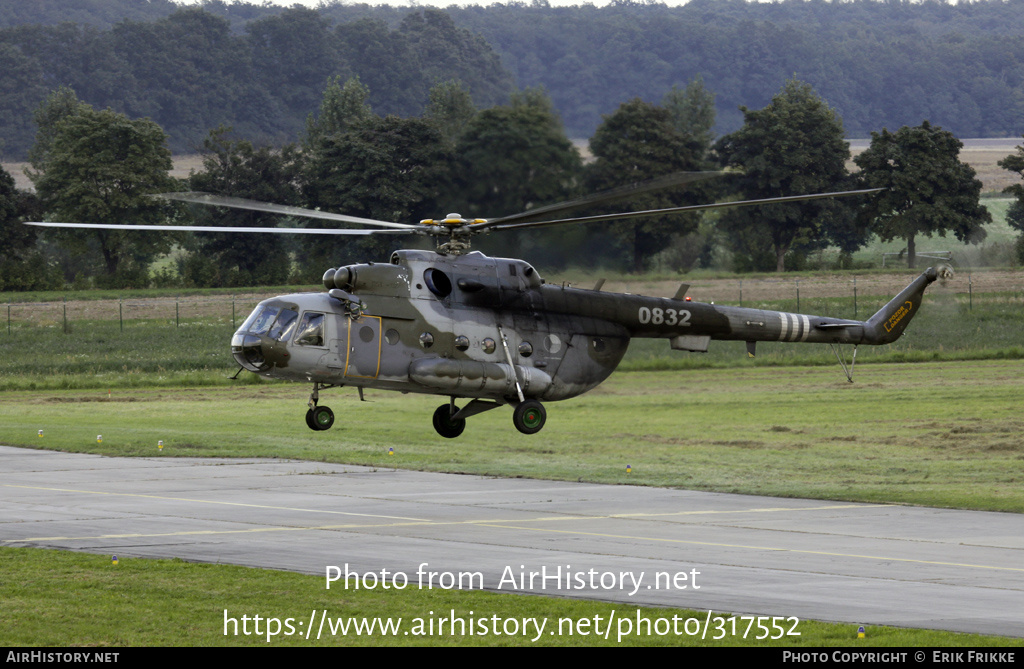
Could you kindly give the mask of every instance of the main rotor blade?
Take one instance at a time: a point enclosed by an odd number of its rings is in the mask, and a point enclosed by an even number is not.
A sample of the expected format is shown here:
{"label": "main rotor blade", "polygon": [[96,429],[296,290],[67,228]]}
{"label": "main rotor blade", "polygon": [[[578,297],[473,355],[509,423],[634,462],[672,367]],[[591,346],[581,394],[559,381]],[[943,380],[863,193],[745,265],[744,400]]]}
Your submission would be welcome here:
{"label": "main rotor blade", "polygon": [[521,223],[530,222],[562,212],[583,207],[614,202],[627,199],[653,191],[665,189],[701,180],[722,176],[730,173],[718,171],[701,171],[699,172],[678,172],[654,179],[600,192],[574,200],[557,203],[506,216],[488,220],[487,222],[475,225],[475,229],[498,229],[508,223]]}
{"label": "main rotor blade", "polygon": [[404,229],[415,227],[411,224],[392,222],[363,218],[304,208],[268,203],[242,198],[198,192],[172,192],[151,195],[155,198],[257,211],[297,217],[313,218],[365,225]]}
{"label": "main rotor blade", "polygon": [[295,228],[261,227],[199,226],[153,225],[126,224],[122,225],[112,224],[96,224],[49,222],[24,222],[24,224],[41,227],[89,229],[163,231],[222,232],[297,234],[342,235],[362,235],[385,234],[397,235],[422,233],[414,228],[365,230],[351,229]]}
{"label": "main rotor blade", "polygon": [[491,226],[491,230],[500,230],[531,227],[537,227],[573,223],[580,223],[659,216],[667,214],[735,207],[792,202],[866,194],[880,191],[886,189],[880,188],[860,190],[813,194],[741,201],[685,206],[653,210],[636,211],[544,221],[503,223]]}

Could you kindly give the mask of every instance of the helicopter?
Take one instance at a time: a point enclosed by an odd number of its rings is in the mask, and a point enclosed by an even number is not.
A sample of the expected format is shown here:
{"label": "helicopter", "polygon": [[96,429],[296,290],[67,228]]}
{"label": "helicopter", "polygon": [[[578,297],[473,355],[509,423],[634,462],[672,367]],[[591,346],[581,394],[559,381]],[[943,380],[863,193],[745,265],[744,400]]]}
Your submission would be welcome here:
{"label": "helicopter", "polygon": [[[34,222],[30,225],[81,228],[364,235],[423,235],[437,238],[437,251],[409,249],[393,251],[388,263],[369,262],[327,269],[322,278],[324,292],[282,295],[261,301],[231,337],[231,354],[241,368],[265,377],[312,383],[305,419],[312,431],[330,430],[335,421],[334,411],[320,402],[320,391],[354,385],[362,400],[364,388],[449,397],[432,415],[433,428],[445,439],[462,435],[469,417],[507,405],[511,406],[513,426],[522,434],[535,434],[544,427],[548,415],[544,403],[573,398],[597,387],[617,368],[632,338],[666,338],[672,350],[706,353],[711,340],[742,340],[752,358],[758,341],[831,344],[850,382],[858,345],[884,345],[896,341],[919,310],[926,287],[951,275],[950,267],[929,268],[866,321],[860,321],[696,302],[686,295],[689,286],[683,282],[671,299],[602,291],[603,280],[590,289],[548,283],[525,260],[491,257],[471,249],[471,239],[477,234],[534,227],[646,217],[701,210],[861,195],[878,189],[813,194],[564,218],[563,212],[722,175],[718,172],[685,172],[495,219],[467,219],[456,213],[414,224],[375,220],[206,193],[164,193],[153,196],[174,201],[243,209],[362,225],[370,229],[122,225]],[[853,345],[849,368],[835,346]]]}

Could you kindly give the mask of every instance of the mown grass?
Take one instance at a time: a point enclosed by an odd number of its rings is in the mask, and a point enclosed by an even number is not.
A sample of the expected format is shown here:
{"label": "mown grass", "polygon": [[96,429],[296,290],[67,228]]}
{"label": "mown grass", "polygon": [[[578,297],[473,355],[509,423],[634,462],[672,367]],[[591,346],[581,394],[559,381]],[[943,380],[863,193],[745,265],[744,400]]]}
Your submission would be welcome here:
{"label": "mown grass", "polygon": [[[137,319],[120,322],[116,319],[71,321],[67,332],[60,322],[38,325],[18,323],[0,331],[0,390],[33,389],[228,385],[227,377],[237,371],[228,349],[233,329],[230,310],[223,316],[185,319]],[[972,296],[943,294],[928,298],[904,337],[889,346],[860,348],[857,363],[1024,358],[1024,338],[1021,334],[1021,314],[1024,309],[1024,293],[994,293]],[[619,369],[623,371],[647,371],[759,366],[839,364],[829,346],[770,342],[759,343],[757,358],[748,361],[743,342],[713,342],[705,355],[672,351],[664,340],[634,339]],[[743,306],[849,318],[866,318],[886,302],[886,297],[860,297],[855,307],[853,297],[832,298],[802,298],[798,306],[795,299],[749,302]],[[247,372],[240,377],[242,383],[252,382],[255,378]]]}
{"label": "mown grass", "polygon": [[[70,328],[13,325],[9,334],[0,331],[0,444],[133,456],[263,456],[506,476],[520,476],[814,498],[903,503],[1024,512],[1024,422],[1019,411],[1024,373],[1020,294],[932,296],[903,339],[892,346],[860,349],[854,385],[846,382],[827,347],[761,343],[756,360],[748,361],[741,343],[714,342],[708,354],[673,353],[663,341],[634,340],[620,371],[598,389],[575,400],[549,405],[549,424],[534,438],[518,435],[504,409],[473,417],[460,440],[442,440],[430,428],[430,414],[442,398],[368,392],[369,403],[359,403],[353,391],[330,391],[321,399],[339,415],[333,430],[314,434],[303,425],[307,386],[263,381],[248,373],[228,382],[235,369],[228,353],[230,319],[134,320],[74,321]],[[605,617],[615,605],[461,592],[388,598],[374,593],[337,597],[316,577],[169,561],[128,560],[111,570],[109,558],[23,549],[0,549],[0,641],[12,645],[267,645],[266,640],[222,636],[223,609],[305,619],[313,607],[342,615],[415,617],[431,610],[486,611],[502,616]],[[1014,640],[870,627],[867,643],[857,641],[852,626],[801,622],[800,645],[1009,645]],[[377,636],[331,643],[468,645],[528,642],[496,637],[395,638]],[[805,299],[799,311],[854,318],[852,298]],[[542,640],[548,644],[595,645],[603,641],[593,636]],[[864,318],[885,300],[860,297],[857,316]],[[794,299],[745,305],[796,312]],[[690,638],[632,638],[626,643],[690,643]],[[273,644],[307,644],[294,637]]]}
{"label": "mown grass", "polygon": [[423,470],[657,486],[779,496],[909,503],[945,507],[1024,512],[1024,419],[1020,414],[1024,361],[969,361],[941,363],[860,366],[851,385],[838,369],[819,367],[778,367],[618,373],[595,391],[573,400],[548,404],[548,421],[542,433],[526,438],[514,429],[506,408],[472,417],[460,439],[446,440],[433,433],[430,414],[445,398],[367,391],[368,402],[359,402],[354,389],[323,392],[320,403],[333,407],[338,421],[329,432],[312,432],[304,424],[308,387],[299,384],[267,383],[229,388],[7,391],[0,407],[0,444],[118,455],[158,455],[157,441],[164,440],[163,456],[278,457]]}
{"label": "mown grass", "polygon": [[[700,633],[708,611],[632,607],[622,604],[511,595],[479,591],[418,590],[414,586],[401,591],[325,589],[323,577],[233,566],[192,564],[179,560],[120,559],[116,566],[108,556],[23,548],[0,548],[0,602],[0,646],[247,646],[251,647],[386,646],[720,646],[801,647],[1022,646],[1024,640],[868,625],[865,639],[857,639],[857,626],[801,620],[793,627],[793,620],[779,619],[776,629],[769,618],[763,631],[739,618],[735,636],[730,622],[721,623],[728,634],[716,630],[715,618],[729,618],[729,612],[714,611],[705,640]],[[330,618],[402,619],[399,634],[334,635],[304,636],[312,612],[325,611]],[[487,618],[488,631],[494,627],[494,620],[534,618],[545,620],[544,634],[482,634],[452,633],[447,625],[441,633],[437,620],[454,616],[466,620]],[[620,622],[613,627],[607,640],[599,634],[614,613],[616,620],[648,618],[654,631],[666,629],[674,615],[682,634],[632,633]],[[566,620],[591,622],[569,635]],[[417,619],[425,632],[433,618],[435,634],[415,634]],[[261,635],[255,634],[255,615],[261,616]],[[233,634],[242,628],[244,615],[249,635]],[[783,636],[783,631],[796,631],[800,636]],[[229,624],[225,633],[225,616],[238,622]],[[268,637],[267,630],[280,629],[281,633]],[[777,636],[781,638],[757,640],[756,636]],[[267,618],[276,618],[282,624],[268,623]]]}

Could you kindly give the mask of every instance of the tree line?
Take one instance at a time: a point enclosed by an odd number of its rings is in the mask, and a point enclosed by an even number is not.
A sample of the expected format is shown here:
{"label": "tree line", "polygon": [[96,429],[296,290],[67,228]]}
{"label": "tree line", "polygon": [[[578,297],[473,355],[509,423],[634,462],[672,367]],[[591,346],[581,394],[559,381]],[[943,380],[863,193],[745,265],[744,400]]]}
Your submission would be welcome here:
{"label": "tree line", "polygon": [[[541,88],[513,93],[508,104],[479,108],[465,85],[455,79],[432,86],[424,113],[410,118],[376,113],[370,88],[357,77],[330,79],[307,120],[300,141],[276,148],[252,143],[223,125],[208,132],[203,142],[203,168],[180,183],[168,177],[170,158],[166,132],[154,121],[92,107],[66,87],[54,91],[33,113],[38,132],[30,153],[35,194],[16,191],[8,174],[0,177],[0,289],[21,290],[75,284],[114,287],[279,285],[288,282],[309,284],[328,267],[368,261],[387,261],[394,240],[386,237],[68,230],[38,232],[19,223],[38,218],[68,222],[196,224],[247,227],[326,225],[256,211],[186,206],[150,197],[154,193],[189,190],[337,212],[376,220],[412,222],[456,212],[472,218],[501,216],[682,172],[728,171],[688,187],[652,191],[624,202],[581,210],[580,214],[651,210],[724,200],[752,200],[858,189],[882,189],[854,197],[788,201],[709,214],[677,214],[612,223],[570,225],[485,236],[474,246],[493,255],[526,257],[542,268],[610,266],[638,272],[655,265],[680,271],[724,262],[717,255],[724,249],[734,270],[782,270],[798,268],[809,253],[827,246],[839,247],[846,259],[872,236],[906,240],[909,265],[915,264],[915,239],[950,233],[963,242],[980,242],[990,215],[979,202],[981,184],[970,167],[959,160],[960,143],[952,133],[928,122],[873,133],[870,147],[855,159],[859,172],[846,171],[850,153],[841,116],[805,82],[790,78],[763,109],[741,108],[745,123],[736,131],[715,139],[714,95],[700,78],[669,90],[657,104],[634,97],[606,116],[589,142],[593,159],[585,165],[567,135],[551,100]],[[1024,175],[1024,147],[1002,165]],[[175,247],[174,267],[152,266]],[[1010,215],[1019,227],[1020,202]]]}
{"label": "tree line", "polygon": [[716,133],[738,130],[744,120],[739,106],[764,107],[785,81],[794,76],[811,84],[841,115],[848,136],[867,136],[872,130],[914,125],[926,118],[962,137],[1017,136],[1024,113],[1024,14],[1021,0],[989,0],[954,4],[945,2],[786,0],[766,4],[741,0],[694,0],[680,7],[620,0],[608,6],[552,7],[542,0],[440,10],[328,2],[316,10],[213,0],[185,10],[169,1],[95,0],[54,4],[0,0],[0,115],[0,133],[7,158],[23,156],[32,142],[31,111],[58,85],[71,86],[89,104],[155,120],[168,132],[173,151],[199,146],[207,129],[225,123],[252,142],[295,142],[328,77],[357,75],[370,87],[372,105],[382,113],[409,116],[422,113],[430,86],[440,80],[461,79],[481,106],[504,103],[515,88],[545,87],[570,137],[588,137],[626,98],[658,99],[664,91],[700,76],[716,94]]}
{"label": "tree line", "polygon": [[211,126],[230,125],[252,142],[282,144],[297,139],[328,78],[358,76],[372,89],[372,103],[384,112],[408,117],[422,113],[430,86],[440,80],[459,79],[481,105],[503,103],[513,89],[513,79],[481,37],[455,25],[447,13],[430,9],[406,13],[396,28],[370,18],[339,24],[313,10],[298,6],[248,22],[241,34],[233,32],[229,20],[197,7],[176,9],[166,17],[151,21],[122,20],[103,30],[87,24],[23,25],[0,29],[0,124],[1,152],[8,159],[23,159],[33,142],[32,112],[52,90],[62,85],[72,88],[82,100],[98,108],[109,108],[134,118],[151,117],[169,134],[170,147],[177,153],[194,151]]}

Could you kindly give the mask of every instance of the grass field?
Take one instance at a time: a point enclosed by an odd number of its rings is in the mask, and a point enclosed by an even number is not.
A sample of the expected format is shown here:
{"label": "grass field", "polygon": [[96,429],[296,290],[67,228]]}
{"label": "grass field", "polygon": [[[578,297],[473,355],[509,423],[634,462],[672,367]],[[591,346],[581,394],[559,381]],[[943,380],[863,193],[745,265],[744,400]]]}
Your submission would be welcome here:
{"label": "grass field", "polygon": [[[221,565],[196,565],[177,560],[122,559],[115,567],[109,557],[47,550],[0,548],[0,602],[0,646],[189,646],[310,647],[333,646],[531,646],[777,646],[800,647],[1023,646],[1024,641],[976,635],[868,626],[866,639],[858,640],[854,625],[780,619],[760,621],[766,626],[758,630],[757,621],[738,618],[729,623],[729,612],[713,611],[704,640],[700,633],[708,611],[630,607],[620,604],[510,595],[476,591],[405,590],[401,592],[324,590],[323,577]],[[402,633],[332,634],[301,636],[310,614],[324,612],[334,621],[390,619]],[[517,633],[480,633],[479,620],[492,629],[497,620],[536,618],[544,621],[544,634],[538,635],[533,628]],[[428,620],[453,617],[476,620],[476,626],[454,634],[436,624],[431,635]],[[650,620],[652,633],[630,631],[620,622],[623,616]],[[614,610],[619,621],[607,640],[594,631],[609,620]],[[256,635],[252,616],[262,615],[262,634]],[[232,633],[242,629],[241,616],[249,616],[246,635]],[[568,633],[568,622],[591,622]],[[236,621],[225,636],[225,616]],[[665,633],[673,624],[680,633]],[[266,617],[278,618],[278,627]],[[416,633],[418,619],[422,633]]]}
{"label": "grass field", "polygon": [[[755,361],[746,360],[741,344],[715,342],[707,355],[672,353],[664,341],[634,341],[620,371],[595,391],[576,399],[548,405],[548,424],[540,434],[526,438],[514,430],[507,409],[471,417],[465,435],[451,442],[434,434],[429,417],[442,398],[371,391],[363,404],[352,389],[331,390],[321,396],[339,417],[332,431],[312,432],[303,423],[308,386],[264,381],[248,373],[228,382],[234,370],[226,348],[231,329],[230,315],[185,317],[177,328],[169,318],[130,319],[122,326],[109,317],[40,324],[15,323],[9,333],[0,333],[0,444],[128,456],[263,456],[419,469],[828,499],[903,503],[1016,512],[1024,511],[1024,421],[1019,412],[1024,389],[1023,291],[976,293],[934,290],[906,336],[892,346],[860,349],[853,384],[847,382],[827,346],[760,345]],[[342,616],[418,616],[429,610],[485,611],[504,617],[605,617],[615,605],[474,593],[389,600],[378,595],[334,597],[316,577],[169,561],[126,560],[112,570],[108,558],[28,549],[0,549],[0,643],[12,645],[267,645],[266,640],[223,636],[221,604],[242,612],[264,610],[304,619],[313,607]],[[781,640],[804,646],[1019,645],[1021,641],[933,632],[876,628],[860,643],[850,626],[800,622],[801,638]],[[530,644],[529,640],[456,636],[404,639],[378,635],[329,641],[340,644]],[[811,297],[804,295],[801,312],[853,317],[852,296]],[[796,311],[794,300],[749,299],[745,305]],[[697,643],[696,638],[630,638],[627,645]],[[861,294],[858,309],[862,319],[886,299]],[[592,636],[544,640],[567,645],[595,645],[603,641]],[[732,638],[707,645],[765,645],[765,641]],[[699,617],[700,613],[657,610],[651,616]],[[281,639],[273,644],[307,644],[300,638]],[[208,593],[221,593],[213,609]]]}
{"label": "grass field", "polygon": [[8,391],[0,408],[0,441],[4,444],[116,455],[157,455],[157,440],[164,440],[163,456],[251,456],[289,458],[438,471],[659,486],[768,495],[887,502],[1024,512],[1024,421],[1019,412],[1024,384],[1024,360],[862,365],[850,385],[838,369],[827,367],[771,367],[620,373],[586,396],[548,406],[548,423],[540,434],[527,439],[514,430],[507,409],[470,418],[466,433],[457,440],[442,439],[430,427],[430,415],[443,398],[368,391],[368,403],[359,402],[354,390],[324,392],[320,402],[334,408],[339,420],[330,432],[312,432],[304,425],[306,386],[277,383],[226,388],[53,391]]}

